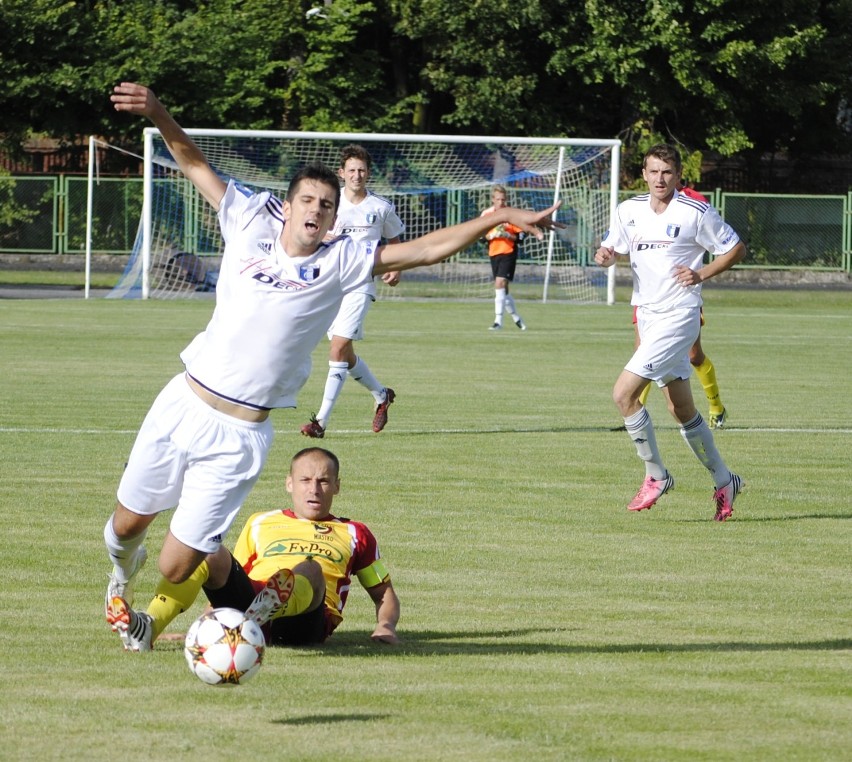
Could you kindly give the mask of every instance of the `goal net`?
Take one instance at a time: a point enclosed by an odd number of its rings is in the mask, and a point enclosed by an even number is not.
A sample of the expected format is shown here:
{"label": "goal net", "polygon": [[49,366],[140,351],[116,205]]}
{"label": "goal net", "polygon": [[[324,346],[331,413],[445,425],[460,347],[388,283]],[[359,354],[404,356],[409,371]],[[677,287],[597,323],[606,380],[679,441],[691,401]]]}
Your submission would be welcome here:
{"label": "goal net", "polygon": [[[187,129],[216,172],[255,190],[269,190],[282,198],[293,173],[307,163],[318,160],[336,170],[341,149],[349,143],[360,143],[371,153],[373,164],[369,188],[392,201],[405,226],[404,241],[477,216],[491,204],[491,189],[496,183],[505,186],[511,206],[539,209],[563,200],[557,216],[566,229],[549,232],[542,241],[529,236],[521,242],[513,290],[515,298],[587,302],[605,302],[611,289],[606,272],[594,264],[593,256],[616,202],[620,140],[524,139],[501,137],[469,137]],[[180,172],[156,129],[145,128],[143,212],[134,248],[123,276],[109,295],[113,298],[164,298],[193,297],[214,292],[223,247],[215,213]],[[390,288],[377,280],[380,298],[445,297],[459,299],[493,298],[493,279],[484,242],[479,242],[439,265],[407,271],[398,287]]]}

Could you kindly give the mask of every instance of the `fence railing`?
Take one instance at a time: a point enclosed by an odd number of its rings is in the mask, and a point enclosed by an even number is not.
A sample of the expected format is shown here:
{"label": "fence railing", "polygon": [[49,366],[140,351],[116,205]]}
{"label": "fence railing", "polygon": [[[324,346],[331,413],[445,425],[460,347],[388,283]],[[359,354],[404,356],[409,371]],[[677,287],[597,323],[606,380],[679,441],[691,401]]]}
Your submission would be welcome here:
{"label": "fence railing", "polygon": [[[797,269],[802,268],[852,273],[852,192],[845,195],[794,195],[727,193],[719,189],[709,191],[701,190],[739,234],[749,247],[749,257],[739,268]],[[80,255],[82,264],[85,256],[88,188],[86,177],[59,175],[55,176],[0,176],[0,253]],[[95,181],[92,197],[92,253],[100,255],[127,255],[133,250],[141,213],[143,188],[141,178],[101,177]]]}

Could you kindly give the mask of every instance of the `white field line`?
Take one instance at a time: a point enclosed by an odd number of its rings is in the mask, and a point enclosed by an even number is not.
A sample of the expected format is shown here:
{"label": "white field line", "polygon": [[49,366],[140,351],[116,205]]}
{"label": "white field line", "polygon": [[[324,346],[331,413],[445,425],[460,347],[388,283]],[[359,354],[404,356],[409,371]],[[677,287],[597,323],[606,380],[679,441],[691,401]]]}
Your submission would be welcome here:
{"label": "white field line", "polygon": [[[478,428],[402,429],[395,427],[391,430],[382,433],[382,436],[393,435],[412,435],[501,434],[554,433],[617,433],[607,426],[580,426],[574,427],[556,425],[552,427],[508,428]],[[0,427],[0,434],[51,434],[117,436],[135,435],[138,429],[96,429],[40,427]],[[732,426],[720,431],[714,431],[714,436],[725,436],[745,433],[852,434],[852,428],[808,427],[760,427]],[[343,430],[333,429],[327,432],[328,437],[372,434],[368,429]],[[275,429],[276,436],[296,433],[297,429]],[[674,425],[654,425],[657,430],[676,429]]]}

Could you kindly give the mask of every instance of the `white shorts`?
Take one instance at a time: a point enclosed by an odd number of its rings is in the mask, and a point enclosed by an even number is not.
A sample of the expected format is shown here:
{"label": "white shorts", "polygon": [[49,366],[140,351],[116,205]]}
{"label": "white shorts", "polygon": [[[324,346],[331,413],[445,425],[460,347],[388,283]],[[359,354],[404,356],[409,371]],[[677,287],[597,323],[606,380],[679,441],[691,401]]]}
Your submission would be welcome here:
{"label": "white shorts", "polygon": [[362,340],[364,336],[363,324],[374,298],[366,293],[346,293],[344,297],[337,315],[328,332],[329,340],[333,336],[339,336],[353,340]]}
{"label": "white shorts", "polygon": [[700,308],[696,307],[656,313],[639,306],[637,310],[637,326],[641,343],[624,369],[654,382],[661,388],[676,379],[690,379],[692,367],[689,361],[689,351],[700,334]]}
{"label": "white shorts", "polygon": [[119,502],[134,513],[151,515],[176,507],[170,526],[171,533],[186,546],[211,554],[217,550],[261,472],[273,439],[273,427],[269,418],[262,422],[245,422],[212,409],[194,393],[182,373],[170,381],[155,400],[138,433],[117,492]]}

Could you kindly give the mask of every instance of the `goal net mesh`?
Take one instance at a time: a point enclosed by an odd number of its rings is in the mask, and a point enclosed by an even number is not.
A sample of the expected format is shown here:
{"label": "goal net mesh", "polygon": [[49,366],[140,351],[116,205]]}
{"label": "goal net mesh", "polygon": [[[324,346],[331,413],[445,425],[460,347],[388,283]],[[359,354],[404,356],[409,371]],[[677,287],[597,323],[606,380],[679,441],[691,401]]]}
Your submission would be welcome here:
{"label": "goal net mesh", "polygon": [[[269,190],[283,198],[291,175],[305,164],[317,160],[336,170],[341,149],[353,141],[366,147],[373,159],[369,189],[391,200],[405,225],[403,241],[475,217],[491,204],[491,189],[496,183],[505,186],[511,206],[535,209],[547,208],[557,197],[563,201],[557,217],[566,229],[546,234],[543,241],[529,236],[521,242],[512,291],[516,298],[598,302],[606,300],[606,274],[593,263],[593,254],[609,221],[612,141],[571,142],[554,140],[522,142],[509,138],[434,139],[372,134],[253,133],[249,131],[187,130],[218,174],[256,190]],[[167,299],[202,295],[214,292],[223,247],[215,213],[179,171],[157,130],[151,130],[151,150],[145,154],[150,173],[150,250],[148,272],[148,297]],[[377,279],[380,299],[430,297],[464,299],[493,298],[493,280],[484,240],[439,265],[405,272],[399,285],[392,289]],[[125,272],[109,296],[116,299],[143,296],[143,219]]]}

